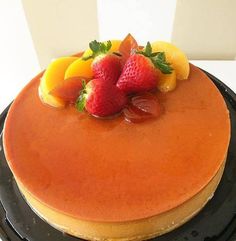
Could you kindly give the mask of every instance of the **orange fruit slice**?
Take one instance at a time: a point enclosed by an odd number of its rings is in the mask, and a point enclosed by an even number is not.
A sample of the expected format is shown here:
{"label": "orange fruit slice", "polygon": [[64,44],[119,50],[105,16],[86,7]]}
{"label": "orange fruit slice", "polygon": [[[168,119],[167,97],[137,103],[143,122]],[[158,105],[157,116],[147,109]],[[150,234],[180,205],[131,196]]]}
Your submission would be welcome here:
{"label": "orange fruit slice", "polygon": [[61,57],[51,62],[48,66],[42,78],[41,79],[39,89],[39,94],[43,102],[52,106],[57,107],[62,107],[66,104],[65,103],[62,99],[55,97],[50,94],[50,91],[55,88],[58,84],[64,80],[64,77],[66,70],[71,63],[78,59],[77,57]]}
{"label": "orange fruit slice", "polygon": [[168,92],[174,90],[176,86],[176,76],[175,69],[174,71],[173,69],[171,74],[166,74],[160,73],[160,78],[157,88],[162,92]]}
{"label": "orange fruit slice", "polygon": [[81,76],[92,79],[93,75],[93,73],[91,67],[91,66],[93,59],[83,60],[82,58],[78,58],[78,59],[71,63],[66,70],[65,73],[64,77],[65,79],[73,77]]}
{"label": "orange fruit slice", "polygon": [[187,57],[184,52],[172,44],[167,42],[161,41],[156,41],[151,44],[153,52],[165,52],[166,58],[169,63],[171,63],[171,64],[174,69],[175,70],[177,79],[184,80],[182,79],[187,79],[189,74],[190,69],[189,64]]}

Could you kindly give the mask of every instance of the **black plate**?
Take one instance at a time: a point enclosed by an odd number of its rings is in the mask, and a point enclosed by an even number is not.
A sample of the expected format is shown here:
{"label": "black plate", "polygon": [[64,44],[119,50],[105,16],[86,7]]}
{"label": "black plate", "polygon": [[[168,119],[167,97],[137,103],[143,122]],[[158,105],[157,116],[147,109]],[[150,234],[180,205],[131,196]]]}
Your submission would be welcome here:
{"label": "black plate", "polygon": [[[212,200],[208,203],[198,215],[181,227],[167,234],[151,240],[166,241],[236,241],[236,95],[224,84],[214,76],[206,72],[206,73],[215,84],[222,94],[227,104],[230,113],[232,130],[231,133],[231,138],[227,160],[225,170],[221,181]],[[31,210],[22,197],[13,178],[12,174],[7,165],[1,143],[0,144],[0,200],[2,205],[0,205],[0,238],[3,241],[19,241],[23,240],[34,241],[76,241],[81,240],[74,237],[61,233],[43,221]],[[0,132],[2,132],[4,121],[8,111],[9,106],[0,116]]]}

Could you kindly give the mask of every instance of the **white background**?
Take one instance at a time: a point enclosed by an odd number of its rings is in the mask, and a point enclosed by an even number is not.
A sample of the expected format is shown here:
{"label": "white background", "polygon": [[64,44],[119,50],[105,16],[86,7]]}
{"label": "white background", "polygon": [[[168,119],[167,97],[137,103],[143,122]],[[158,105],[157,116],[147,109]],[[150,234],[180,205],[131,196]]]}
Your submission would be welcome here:
{"label": "white background", "polygon": [[[36,55],[20,0],[0,0],[0,91],[0,112],[10,103],[27,82],[35,76],[40,70]],[[176,0],[134,0],[130,1],[122,0],[98,0],[98,16],[100,40],[120,38],[124,36],[129,32],[132,32],[138,40],[144,43],[148,40],[152,41],[157,39],[170,40],[171,34],[171,29],[174,17],[175,5]],[[236,61],[194,61],[195,64],[203,68],[219,78],[236,92]],[[112,18],[112,23],[106,20]],[[109,10],[114,9],[114,11]]]}
{"label": "white background", "polygon": [[0,69],[0,112],[10,103],[17,94],[30,79],[39,72],[40,69],[37,60],[34,48],[32,43],[31,38],[24,15],[20,0],[0,0]]}
{"label": "white background", "polygon": [[154,41],[158,39],[166,40],[167,41],[171,39],[172,27],[174,20],[175,10],[176,4],[176,0],[106,0],[97,0],[98,14],[99,28],[99,32],[101,40],[106,40],[111,38],[116,39],[121,39],[125,37],[129,33],[133,34],[140,44],[144,45],[148,41]]}

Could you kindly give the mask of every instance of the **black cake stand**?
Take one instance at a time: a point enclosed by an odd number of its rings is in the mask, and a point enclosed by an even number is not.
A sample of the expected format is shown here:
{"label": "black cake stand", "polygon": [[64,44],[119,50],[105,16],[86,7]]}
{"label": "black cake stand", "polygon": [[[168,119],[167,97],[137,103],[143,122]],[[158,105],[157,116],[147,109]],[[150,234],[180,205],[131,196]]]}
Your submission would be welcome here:
{"label": "black cake stand", "polygon": [[[226,165],[222,179],[213,197],[198,215],[182,226],[169,233],[151,240],[166,241],[236,241],[236,97],[235,93],[219,80],[209,73],[205,72],[218,88],[226,102],[230,113],[231,123],[231,138]],[[0,240],[5,241],[78,241],[79,239],[63,233],[55,229],[42,220],[31,210],[22,197],[10,170],[6,162],[2,145],[2,134],[1,134],[0,151],[0,236]],[[0,134],[2,133],[3,125],[9,108],[8,106],[0,116]]]}

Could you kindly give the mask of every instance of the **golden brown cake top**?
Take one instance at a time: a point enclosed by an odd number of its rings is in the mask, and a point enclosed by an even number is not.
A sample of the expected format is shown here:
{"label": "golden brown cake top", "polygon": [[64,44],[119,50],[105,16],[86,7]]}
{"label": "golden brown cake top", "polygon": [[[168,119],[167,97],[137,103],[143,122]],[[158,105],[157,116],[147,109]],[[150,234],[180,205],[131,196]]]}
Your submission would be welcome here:
{"label": "golden brown cake top", "polygon": [[230,126],[228,110],[222,96],[208,77],[197,68],[192,65],[188,80],[180,81],[175,91],[166,94],[158,93],[158,97],[166,111],[157,119],[137,124],[128,123],[121,117],[110,120],[102,120],[94,118],[85,113],[80,113],[73,107],[59,109],[46,106],[40,100],[37,93],[39,84],[40,75],[31,81],[18,96],[11,107],[5,124],[4,135],[4,149],[10,166],[16,178],[32,195],[45,204],[57,210],[80,219],[102,221],[122,221],[133,220],[153,216],[174,208],[197,194],[215,175],[226,157],[230,134]]}

